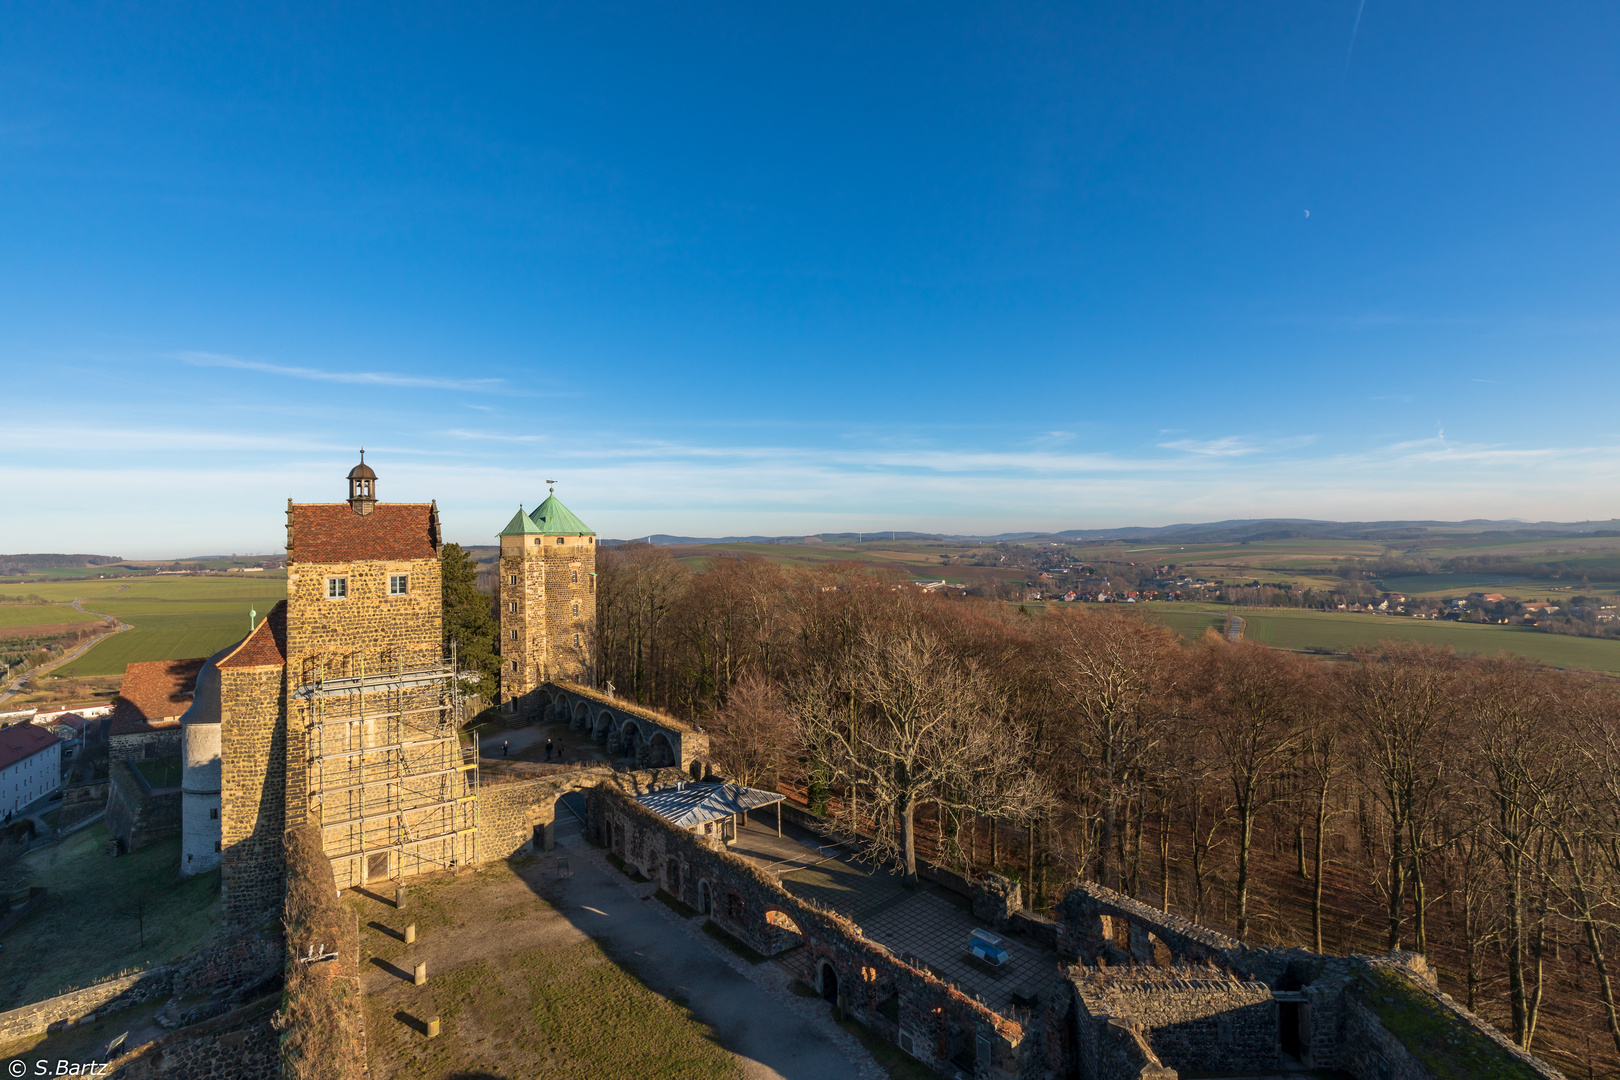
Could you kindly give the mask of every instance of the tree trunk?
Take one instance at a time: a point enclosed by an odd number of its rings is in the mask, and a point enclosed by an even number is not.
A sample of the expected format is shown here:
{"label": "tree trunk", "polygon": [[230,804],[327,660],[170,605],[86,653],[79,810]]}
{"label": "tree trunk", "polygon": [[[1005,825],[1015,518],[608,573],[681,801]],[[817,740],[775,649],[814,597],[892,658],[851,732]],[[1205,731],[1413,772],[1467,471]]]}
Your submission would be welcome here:
{"label": "tree trunk", "polygon": [[909,790],[903,796],[899,807],[904,870],[903,886],[908,889],[918,888],[918,877],[916,865],[915,834],[914,820],[916,805],[916,795]]}
{"label": "tree trunk", "polygon": [[1319,790],[1314,842],[1312,903],[1312,920],[1315,952],[1320,953],[1324,952],[1323,931],[1323,871],[1325,840],[1325,827],[1328,815],[1327,802],[1328,789],[1325,782]]}
{"label": "tree trunk", "polygon": [[1248,934],[1248,898],[1251,854],[1255,814],[1253,804],[1247,800],[1239,804],[1240,834],[1236,888],[1238,911],[1236,923],[1236,935],[1240,941],[1246,941]]}

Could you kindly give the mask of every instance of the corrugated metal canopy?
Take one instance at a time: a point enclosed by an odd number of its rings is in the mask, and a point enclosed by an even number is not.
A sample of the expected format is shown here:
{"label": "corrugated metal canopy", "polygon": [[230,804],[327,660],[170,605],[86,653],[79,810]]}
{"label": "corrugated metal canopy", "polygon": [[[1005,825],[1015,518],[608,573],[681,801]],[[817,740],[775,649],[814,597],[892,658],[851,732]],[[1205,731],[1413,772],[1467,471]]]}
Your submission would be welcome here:
{"label": "corrugated metal canopy", "polygon": [[782,801],[785,797],[776,793],[730,784],[710,784],[695,783],[653,792],[636,797],[638,802],[677,826],[690,829],[700,825]]}

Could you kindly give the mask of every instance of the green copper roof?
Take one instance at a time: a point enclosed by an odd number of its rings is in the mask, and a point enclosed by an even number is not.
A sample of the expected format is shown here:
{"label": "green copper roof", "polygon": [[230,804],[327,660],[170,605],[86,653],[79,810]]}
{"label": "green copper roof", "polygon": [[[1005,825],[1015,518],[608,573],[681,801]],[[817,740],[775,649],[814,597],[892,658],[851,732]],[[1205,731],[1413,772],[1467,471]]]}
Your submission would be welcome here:
{"label": "green copper roof", "polygon": [[593,530],[587,526],[558,500],[550,494],[546,499],[530,516],[533,524],[538,527],[535,531],[550,535],[595,535]]}
{"label": "green copper roof", "polygon": [[520,509],[509,524],[501,531],[500,536],[513,535],[539,534],[544,531]]}

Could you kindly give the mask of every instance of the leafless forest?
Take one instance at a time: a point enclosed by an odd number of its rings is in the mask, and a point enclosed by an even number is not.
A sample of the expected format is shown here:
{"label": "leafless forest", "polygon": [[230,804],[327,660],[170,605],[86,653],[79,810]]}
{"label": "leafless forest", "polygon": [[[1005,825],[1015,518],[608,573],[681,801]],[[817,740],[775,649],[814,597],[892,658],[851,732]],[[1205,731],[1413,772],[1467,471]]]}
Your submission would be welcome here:
{"label": "leafless forest", "polygon": [[1291,944],[1337,953],[1404,948],[1426,953],[1450,993],[1574,1076],[1618,1075],[1620,1026],[1614,998],[1620,939],[1620,686],[1610,679],[1390,642],[1336,663],[1209,635],[1192,644],[1129,608],[1066,607],[1033,617],[1008,604],[940,598],[853,566],[793,572],[759,559],[720,558],[693,574],[659,548],[637,543],[601,551],[598,629],[604,676],[623,694],[704,724],[727,776],[784,791],[865,834],[874,852],[910,874],[920,859],[1020,878],[1031,906],[1042,910],[1074,880],[1092,880],[1257,943]]}

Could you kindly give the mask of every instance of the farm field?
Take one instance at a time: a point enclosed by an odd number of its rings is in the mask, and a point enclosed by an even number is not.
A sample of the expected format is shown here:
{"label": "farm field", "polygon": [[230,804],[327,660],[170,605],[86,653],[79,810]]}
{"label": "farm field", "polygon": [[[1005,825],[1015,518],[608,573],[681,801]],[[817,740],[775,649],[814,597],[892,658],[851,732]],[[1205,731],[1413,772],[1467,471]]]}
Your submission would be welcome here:
{"label": "farm field", "polygon": [[255,577],[251,580],[183,577],[142,579],[134,582],[111,581],[31,584],[30,589],[49,599],[84,597],[86,609],[113,615],[133,628],[105,639],[78,659],[52,673],[61,679],[122,674],[126,663],[206,656],[244,637],[248,630],[248,612],[255,609],[261,617],[285,595],[285,577]]}
{"label": "farm field", "polygon": [[0,604],[0,628],[73,623],[95,623],[101,621],[96,616],[80,612],[69,604]]}
{"label": "farm field", "polygon": [[1391,638],[1456,648],[1457,652],[1491,655],[1502,652],[1559,667],[1620,673],[1620,641],[1549,634],[1523,627],[1422,620],[1357,613],[1318,612],[1275,608],[1245,608],[1211,605],[1153,603],[1143,607],[1147,614],[1189,638],[1196,638],[1208,626],[1222,627],[1225,614],[1235,614],[1245,619],[1245,636],[1253,641],[1288,649],[1326,648],[1337,652]]}

